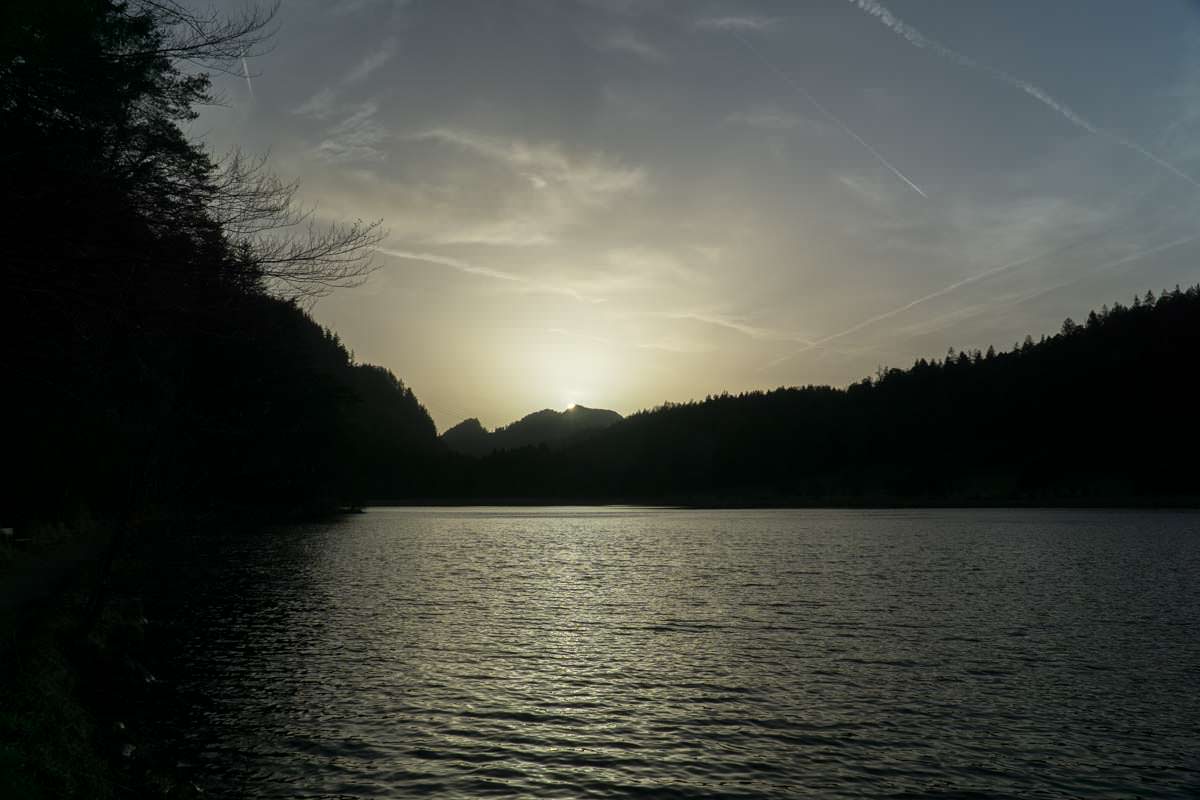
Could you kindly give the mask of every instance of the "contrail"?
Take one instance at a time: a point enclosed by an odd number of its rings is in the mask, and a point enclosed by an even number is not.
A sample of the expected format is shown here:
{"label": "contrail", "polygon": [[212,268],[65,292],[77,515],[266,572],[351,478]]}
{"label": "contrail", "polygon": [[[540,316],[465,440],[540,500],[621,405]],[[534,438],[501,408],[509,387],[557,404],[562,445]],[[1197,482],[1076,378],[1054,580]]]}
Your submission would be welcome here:
{"label": "contrail", "polygon": [[406,260],[418,261],[446,266],[464,273],[500,280],[523,283],[528,283],[527,279],[514,274],[486,267],[481,267],[453,258],[429,253],[408,251],[377,247],[374,251],[390,256]]}
{"label": "contrail", "polygon": [[731,34],[765,66],[774,73],[786,84],[798,93],[809,103],[834,123],[846,134],[868,151],[879,162],[918,194],[927,199],[929,195],[892,164],[879,152],[827,108],[813,97],[805,88],[767,59],[735,28],[730,28]]}
{"label": "contrail", "polygon": [[251,98],[255,97],[250,75],[248,69],[248,65],[244,55],[245,50],[244,50],[240,57],[243,69],[243,72]]}
{"label": "contrail", "polygon": [[937,290],[907,303],[869,318],[841,331],[810,342],[803,348],[767,363],[764,368],[769,368],[789,360],[803,353],[837,339],[851,334],[877,323],[896,316],[922,304],[950,293],[960,288],[1013,269],[1059,254],[1088,240],[1104,234],[1104,232],[1092,233],[1056,248],[994,267],[956,281]]}
{"label": "contrail", "polygon": [[901,36],[916,47],[929,50],[961,66],[987,73],[998,80],[1022,91],[1053,110],[1075,125],[1092,134],[1101,136],[1134,152],[1199,189],[1200,182],[1174,165],[1151,152],[1135,142],[1100,128],[1038,86],[997,68],[983,64],[968,56],[950,48],[927,36],[897,17],[877,0],[848,0],[857,7],[876,18],[889,29]]}
{"label": "contrail", "polygon": [[526,288],[519,291],[564,295],[583,302],[599,303],[603,302],[603,298],[590,297],[572,288],[545,283],[512,273],[487,267],[478,266],[455,258],[424,252],[401,250],[382,247],[376,247],[373,251],[396,258],[445,266],[460,272],[490,279],[518,284]]}
{"label": "contrail", "polygon": [[1110,261],[1088,270],[1086,275],[1041,290],[1022,298],[1014,304],[1026,302],[1037,298],[1054,291],[1079,282],[1102,270],[1109,269],[1128,263],[1140,260],[1149,256],[1172,249],[1200,240],[1200,234],[1193,234],[1161,244],[1143,249],[1119,258]]}
{"label": "contrail", "polygon": [[[762,369],[768,369],[838,338],[851,334],[871,325],[895,316],[925,302],[940,297],[965,285],[971,284],[993,275],[1060,253],[1097,235],[1093,234],[1059,248],[992,268],[948,285],[936,291],[896,308],[862,321],[846,329],[811,342],[797,351],[768,362]],[[1200,234],[1194,234],[1158,245],[1146,248],[1102,264],[1089,270],[1089,274],[1139,260],[1199,240]],[[1024,303],[1083,280],[1086,276],[1060,283],[1025,295],[1012,304]]]}

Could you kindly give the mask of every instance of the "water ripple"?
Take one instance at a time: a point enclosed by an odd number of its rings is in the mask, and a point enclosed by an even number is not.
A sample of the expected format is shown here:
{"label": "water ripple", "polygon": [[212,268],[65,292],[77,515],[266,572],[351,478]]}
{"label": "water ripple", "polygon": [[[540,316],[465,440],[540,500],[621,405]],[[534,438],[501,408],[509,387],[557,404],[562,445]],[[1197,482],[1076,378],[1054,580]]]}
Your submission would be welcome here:
{"label": "water ripple", "polygon": [[409,796],[590,798],[957,797],[1198,797],[1200,785],[1200,515],[1089,512],[705,512],[633,509],[378,509],[329,525],[297,527],[265,537],[205,537],[188,556],[187,579],[175,581],[159,602],[179,649],[170,666],[176,680],[175,744],[209,796],[352,798]]}

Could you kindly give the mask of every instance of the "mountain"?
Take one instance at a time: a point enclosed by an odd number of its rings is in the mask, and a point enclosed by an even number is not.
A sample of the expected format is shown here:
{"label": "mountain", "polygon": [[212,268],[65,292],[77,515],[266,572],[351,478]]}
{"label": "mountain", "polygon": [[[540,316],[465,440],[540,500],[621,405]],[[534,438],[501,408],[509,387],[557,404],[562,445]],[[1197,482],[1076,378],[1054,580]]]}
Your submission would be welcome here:
{"label": "mountain", "polygon": [[442,441],[451,451],[474,456],[480,456],[485,455],[493,449],[491,442],[491,434],[485,429],[477,418],[469,418],[446,430],[441,436]]}
{"label": "mountain", "polygon": [[562,412],[546,409],[532,413],[517,421],[489,433],[476,418],[467,419],[447,430],[441,437],[446,446],[453,451],[474,456],[483,456],[495,451],[542,445],[555,446],[561,445],[582,433],[601,430],[621,421],[621,415],[614,411],[575,405]]}
{"label": "mountain", "polygon": [[479,461],[471,485],[476,494],[533,501],[636,502],[723,505],[1194,505],[1200,502],[1200,475],[1194,463],[1200,448],[1200,427],[1195,424],[1195,366],[1200,347],[1200,290],[1198,286],[1092,312],[1081,325],[1068,318],[1058,333],[1035,342],[1030,336],[1007,352],[950,351],[944,359],[918,359],[909,369],[885,369],[846,388],[811,386],[721,395],[637,413],[599,432],[556,449],[497,452]]}

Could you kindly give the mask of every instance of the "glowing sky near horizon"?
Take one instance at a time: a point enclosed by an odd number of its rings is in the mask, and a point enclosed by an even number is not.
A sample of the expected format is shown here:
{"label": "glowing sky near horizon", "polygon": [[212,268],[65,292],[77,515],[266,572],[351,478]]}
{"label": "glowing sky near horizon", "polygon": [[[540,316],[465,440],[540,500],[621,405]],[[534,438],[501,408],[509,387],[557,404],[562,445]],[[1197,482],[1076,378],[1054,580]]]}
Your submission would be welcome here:
{"label": "glowing sky near horizon", "polygon": [[1081,0],[951,3],[932,0],[771,2],[351,0],[290,0],[281,7],[272,48],[215,82],[225,105],[205,109],[189,131],[218,154],[234,146],[269,154],[276,173],[302,182],[302,197],[327,219],[382,218],[389,232],[367,283],[320,300],[313,315],[336,330],[360,360],[386,365],[414,389],[442,429],[473,415],[492,428],[539,409],[576,403],[624,412],[724,391],[815,383],[844,385],[876,370],[963,348],[1009,347],[1027,333],[1047,333],[1101,305],[1200,277],[1200,7],[1185,0]]}

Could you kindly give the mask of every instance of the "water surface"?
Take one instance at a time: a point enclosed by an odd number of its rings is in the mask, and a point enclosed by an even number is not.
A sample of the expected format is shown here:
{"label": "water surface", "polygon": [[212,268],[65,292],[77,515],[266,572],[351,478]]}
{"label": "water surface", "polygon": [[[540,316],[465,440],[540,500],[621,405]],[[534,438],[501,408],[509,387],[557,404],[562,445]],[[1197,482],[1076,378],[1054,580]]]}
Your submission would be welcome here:
{"label": "water surface", "polygon": [[293,527],[264,537],[213,537],[175,584],[176,604],[166,620],[183,643],[169,667],[181,718],[175,734],[191,775],[214,796],[344,798],[425,796],[638,797],[1200,797],[1200,514],[1058,511],[701,511],[593,508],[549,509],[376,509],[329,524]]}

